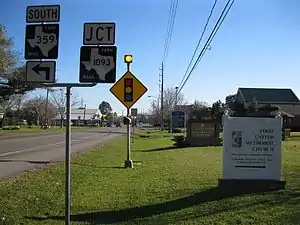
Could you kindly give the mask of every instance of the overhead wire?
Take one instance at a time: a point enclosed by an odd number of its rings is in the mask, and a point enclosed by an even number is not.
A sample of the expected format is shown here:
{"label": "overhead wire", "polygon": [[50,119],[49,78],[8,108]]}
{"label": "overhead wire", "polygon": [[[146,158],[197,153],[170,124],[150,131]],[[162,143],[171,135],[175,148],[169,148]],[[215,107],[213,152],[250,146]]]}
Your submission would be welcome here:
{"label": "overhead wire", "polygon": [[176,14],[177,14],[178,0],[171,0],[171,2],[169,10],[169,16],[167,26],[166,36],[165,40],[165,44],[163,58],[163,62],[165,61],[168,55],[170,45],[172,38],[173,31],[175,22]]}
{"label": "overhead wire", "polygon": [[[179,88],[177,92],[177,96],[180,93],[183,88],[190,77],[192,73],[195,69],[201,60],[208,47],[214,38],[216,34],[223,22],[231,8],[235,0],[228,0],[228,1],[223,10],[212,31],[210,35],[200,53],[198,56],[198,57],[192,68],[188,74],[186,78],[182,84]],[[232,3],[229,5],[230,1]]]}
{"label": "overhead wire", "polygon": [[198,41],[195,49],[193,53],[193,55],[190,61],[183,77],[179,85],[179,87],[181,86],[185,79],[191,66],[197,52],[204,35],[211,18],[212,15],[214,11],[216,5],[218,1],[219,0],[215,0],[213,5],[211,9],[208,17],[206,21],[205,25],[203,29],[200,37]]}

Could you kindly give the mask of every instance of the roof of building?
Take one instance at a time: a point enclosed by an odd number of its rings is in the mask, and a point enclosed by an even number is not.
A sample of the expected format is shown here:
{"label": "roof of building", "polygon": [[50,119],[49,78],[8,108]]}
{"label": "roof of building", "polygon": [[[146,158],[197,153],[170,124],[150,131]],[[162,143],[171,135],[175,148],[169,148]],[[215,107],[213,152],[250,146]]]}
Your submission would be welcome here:
{"label": "roof of building", "polygon": [[240,88],[239,87],[238,92],[240,92],[245,102],[251,102],[255,100],[260,103],[300,103],[299,99],[291,89],[286,89],[266,88]]}

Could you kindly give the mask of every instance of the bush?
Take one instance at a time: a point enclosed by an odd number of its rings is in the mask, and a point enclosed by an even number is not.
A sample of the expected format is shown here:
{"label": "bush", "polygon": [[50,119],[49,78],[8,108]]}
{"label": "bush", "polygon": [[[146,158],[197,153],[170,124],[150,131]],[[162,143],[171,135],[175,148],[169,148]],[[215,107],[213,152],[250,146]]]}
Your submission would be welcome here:
{"label": "bush", "polygon": [[187,146],[187,142],[184,136],[180,135],[181,136],[174,136],[172,140],[176,143],[173,144],[178,147],[185,147]]}
{"label": "bush", "polygon": [[19,130],[20,128],[20,126],[3,126],[2,130]]}
{"label": "bush", "polygon": [[180,128],[173,128],[173,133],[182,133],[184,131]]}

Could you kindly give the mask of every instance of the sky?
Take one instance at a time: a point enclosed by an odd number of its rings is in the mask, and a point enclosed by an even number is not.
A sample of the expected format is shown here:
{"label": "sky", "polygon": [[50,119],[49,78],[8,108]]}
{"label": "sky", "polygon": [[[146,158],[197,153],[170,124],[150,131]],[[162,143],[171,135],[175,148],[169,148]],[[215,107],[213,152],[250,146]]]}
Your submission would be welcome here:
{"label": "sky", "polygon": [[[186,100],[191,104],[195,99],[211,103],[218,100],[224,101],[227,95],[236,93],[238,87],[255,87],[290,88],[300,97],[300,68],[299,64],[300,36],[300,0],[236,0],[211,45],[211,50],[206,53],[196,69],[182,90]],[[117,67],[117,79],[123,75],[126,69],[123,59],[124,54],[129,53],[133,55],[132,73],[148,88],[148,92],[133,106],[140,111],[148,112],[150,101],[149,95],[158,96],[159,70],[163,56],[170,0],[84,0],[1,0],[0,21],[6,26],[9,36],[13,38],[15,43],[14,48],[24,53],[26,17],[26,6],[33,5],[61,4],[61,12],[59,50],[56,76],[59,82],[79,82],[79,55],[83,40],[83,23],[88,22],[116,22]],[[165,62],[164,81],[166,88],[174,88],[179,85],[190,60],[214,1],[215,0],[179,0],[173,33],[168,56]],[[88,108],[96,108],[104,100],[110,103],[114,111],[120,114],[126,109],[109,91],[112,84],[99,84],[92,88],[78,88],[74,89],[78,96],[82,97]],[[203,40],[202,47],[227,1],[227,0],[219,0]]]}

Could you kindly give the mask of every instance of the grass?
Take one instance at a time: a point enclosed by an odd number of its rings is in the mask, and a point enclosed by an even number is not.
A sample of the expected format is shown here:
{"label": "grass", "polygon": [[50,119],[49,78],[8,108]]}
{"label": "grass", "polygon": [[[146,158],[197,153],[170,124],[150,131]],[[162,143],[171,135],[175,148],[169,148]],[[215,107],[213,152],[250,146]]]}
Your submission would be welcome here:
{"label": "grass", "polygon": [[[135,161],[135,169],[122,169],[125,153],[125,138],[121,137],[109,143],[82,156],[76,156],[72,161],[71,167],[72,175],[71,185],[72,195],[72,224],[115,224],[119,225],[140,224],[145,225],[180,224],[216,224],[221,225],[244,224],[248,225],[255,224],[299,224],[300,218],[300,166],[299,162],[300,136],[284,142],[283,148],[283,176],[287,183],[287,190],[265,193],[236,196],[224,196],[215,189],[217,181],[221,176],[221,147],[211,147],[176,149],[169,149],[172,144],[169,134],[163,133],[149,132],[150,138],[139,137],[146,131],[138,131],[134,142],[132,156]],[[64,224],[64,163],[50,165],[41,170],[26,173],[18,177],[0,182],[0,224],[10,225],[21,224],[25,225],[44,224]]]}

